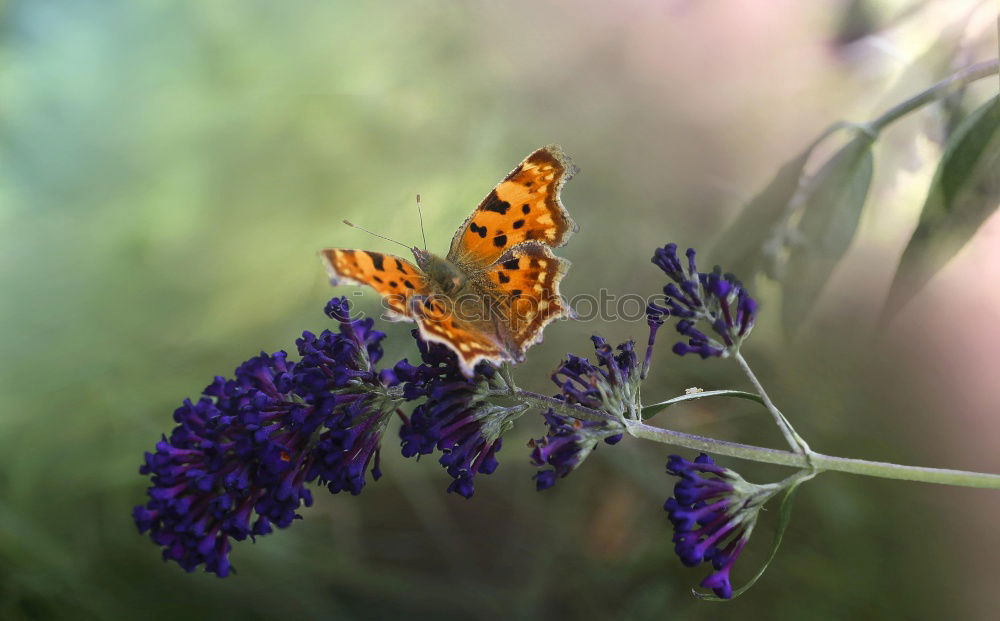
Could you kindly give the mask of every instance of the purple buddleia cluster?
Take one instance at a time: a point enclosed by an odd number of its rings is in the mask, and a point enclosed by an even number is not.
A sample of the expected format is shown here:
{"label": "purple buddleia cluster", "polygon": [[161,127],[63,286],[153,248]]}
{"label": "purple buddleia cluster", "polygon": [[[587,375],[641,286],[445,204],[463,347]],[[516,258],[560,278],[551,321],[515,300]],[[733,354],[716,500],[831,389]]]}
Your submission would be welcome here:
{"label": "purple buddleia cluster", "polygon": [[[667,313],[679,319],[676,325],[677,332],[689,338],[687,342],[677,342],[672,350],[679,355],[695,353],[705,358],[712,356],[723,357],[735,354],[754,326],[757,304],[732,274],[723,274],[718,266],[710,273],[698,272],[693,249],[687,249],[686,261],[679,260],[676,244],[671,243],[655,251],[652,262],[663,270],[672,281],[663,288],[665,298],[662,305],[654,303],[648,306],[647,313],[651,327]],[[710,336],[698,328],[699,322],[708,325],[716,336]]]}
{"label": "purple buddleia cluster", "polygon": [[550,409],[543,414],[548,429],[546,435],[539,439],[530,441],[529,446],[532,447],[531,460],[535,466],[549,468],[541,470],[533,476],[538,491],[545,490],[553,486],[558,478],[564,477],[577,468],[602,441],[612,446],[622,439],[622,424],[615,421],[585,421],[558,414],[554,410]]}
{"label": "purple buddleia cluster", "polygon": [[305,333],[297,342],[301,360],[297,363],[289,362],[285,352],[255,356],[238,367],[232,379],[217,377],[196,402],[188,400],[173,413],[177,427],[147,455],[140,472],[151,477],[148,502],[132,510],[139,532],[149,532],[153,542],[162,547],[164,559],[175,561],[190,572],[201,566],[223,578],[230,572],[231,543],[269,533],[273,527],[285,528],[298,518],[298,507],[312,504],[312,493],[304,485],[316,479],[332,492],[360,493],[365,483],[365,472],[371,464],[373,477],[378,478],[378,446],[386,421],[402,398],[390,395],[391,375],[379,374],[374,366],[381,357],[383,333],[373,329],[372,319],[351,321],[346,299],[332,299],[326,313],[340,322],[339,332]]}
{"label": "purple buddleia cluster", "polygon": [[560,398],[571,404],[577,404],[605,412],[615,419],[639,419],[639,387],[641,373],[632,340],[613,348],[600,336],[592,336],[597,364],[593,364],[586,358],[569,354],[552,376],[552,380],[560,388]]}
{"label": "purple buddleia cluster", "polygon": [[405,457],[425,455],[440,449],[442,453],[439,461],[453,479],[447,491],[469,498],[475,493],[474,480],[477,474],[491,474],[499,465],[496,455],[502,444],[502,436],[527,409],[527,405],[502,406],[491,401],[489,397],[509,391],[509,387],[498,369],[483,361],[477,365],[472,379],[463,375],[455,353],[443,345],[422,341],[414,330],[423,362],[418,366],[409,365],[404,359],[392,369],[396,377],[404,383],[404,395],[408,400],[423,399],[400,429],[402,452]]}
{"label": "purple buddleia cluster", "polygon": [[673,540],[676,553],[684,564],[692,567],[704,562],[710,562],[715,570],[701,582],[701,586],[712,589],[717,596],[724,599],[732,598],[731,570],[753,532],[761,507],[782,487],[776,484],[758,485],[747,482],[737,472],[718,466],[707,454],[700,454],[693,462],[671,454],[667,463],[667,472],[680,478],[674,488],[674,495],[666,501],[664,507],[674,528]]}
{"label": "purple buddleia cluster", "polygon": [[573,405],[581,405],[599,412],[608,418],[601,420],[584,421],[549,410],[543,414],[547,428],[546,436],[530,441],[532,464],[544,468],[535,474],[536,488],[540,491],[552,487],[558,479],[566,476],[578,467],[600,442],[615,445],[622,437],[624,419],[636,419],[639,415],[638,391],[640,372],[633,342],[629,341],[614,348],[599,336],[593,336],[596,364],[586,358],[569,354],[552,376],[552,380],[560,388],[559,399]]}

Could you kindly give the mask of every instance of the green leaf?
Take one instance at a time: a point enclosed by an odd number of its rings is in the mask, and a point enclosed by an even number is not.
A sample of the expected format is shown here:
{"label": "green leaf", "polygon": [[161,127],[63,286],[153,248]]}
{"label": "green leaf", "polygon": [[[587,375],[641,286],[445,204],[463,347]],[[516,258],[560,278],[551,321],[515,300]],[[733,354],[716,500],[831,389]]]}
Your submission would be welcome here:
{"label": "green leaf", "polygon": [[811,154],[820,142],[845,125],[837,124],[828,128],[809,146],[782,166],[770,183],[749,201],[734,221],[715,243],[709,255],[714,262],[748,278],[762,268],[767,258],[766,245],[774,236],[775,229],[784,223],[788,212],[788,205],[797,192],[804,169]]}
{"label": "green leaf", "polygon": [[846,252],[855,235],[871,182],[873,167],[871,148],[873,137],[859,130],[857,135],[826,162],[804,190],[804,213],[798,228],[800,240],[791,250],[783,290],[782,316],[786,331],[793,334],[808,315],[837,264]]}
{"label": "green leaf", "polygon": [[893,314],[926,284],[933,275],[966,244],[983,222],[1000,206],[1000,96],[995,96],[965,119],[956,129],[946,146],[928,193],[918,224],[900,260],[883,315],[883,320]]}
{"label": "green leaf", "polygon": [[754,576],[745,584],[734,591],[731,598],[725,599],[712,595],[692,590],[695,597],[708,601],[731,601],[739,597],[753,586],[763,575],[775,557],[782,541],[785,530],[790,522],[792,505],[794,494],[800,485],[815,475],[808,475],[791,483],[784,495],[779,510],[778,520],[770,549],[762,566]]}
{"label": "green leaf", "polygon": [[715,397],[730,397],[744,399],[754,401],[763,405],[763,399],[758,394],[743,391],[731,390],[715,390],[713,391],[705,391],[682,395],[665,401],[643,407],[641,411],[642,416],[642,420],[647,420],[658,413],[675,404],[699,399]]}

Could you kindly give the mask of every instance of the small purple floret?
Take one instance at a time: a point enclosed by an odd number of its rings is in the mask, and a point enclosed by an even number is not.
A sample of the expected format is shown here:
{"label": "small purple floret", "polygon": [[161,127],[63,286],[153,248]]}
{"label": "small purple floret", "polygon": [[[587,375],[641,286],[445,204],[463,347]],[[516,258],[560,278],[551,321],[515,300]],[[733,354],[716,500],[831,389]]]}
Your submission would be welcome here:
{"label": "small purple floret", "polygon": [[[652,262],[663,270],[672,281],[663,287],[664,299],[662,306],[651,303],[650,307],[662,315],[664,311],[680,319],[676,326],[677,331],[689,339],[685,342],[678,342],[672,350],[679,355],[694,353],[704,358],[727,356],[734,354],[753,328],[757,309],[757,304],[732,274],[723,274],[718,266],[710,273],[698,272],[693,249],[688,249],[685,264],[677,257],[677,245],[671,243],[655,251]],[[695,327],[703,321],[715,334],[711,336]],[[648,308],[646,317],[652,317]]]}
{"label": "small purple floret", "polygon": [[523,412],[523,408],[505,408],[491,404],[483,398],[483,390],[503,385],[495,367],[485,362],[478,364],[471,379],[462,373],[455,353],[443,345],[423,342],[414,330],[423,363],[415,367],[404,360],[393,368],[394,375],[404,383],[404,396],[409,400],[424,398],[400,430],[402,454],[407,457],[429,454],[439,449],[442,453],[439,462],[453,479],[447,490],[469,499],[475,492],[474,480],[477,474],[491,474],[500,466],[496,456],[502,445],[502,432]]}
{"label": "small purple floret", "polygon": [[711,563],[716,570],[703,580],[701,586],[712,589],[718,597],[726,599],[733,597],[730,572],[748,540],[756,521],[759,509],[774,493],[774,486],[758,486],[748,483],[733,471],[720,467],[707,454],[701,454],[693,462],[672,454],[667,461],[667,472],[679,478],[672,497],[665,502],[664,507],[674,528],[673,540],[675,552],[684,565],[693,567],[705,562]]}
{"label": "small purple floret", "polygon": [[608,420],[583,421],[549,410],[543,415],[548,429],[544,437],[534,440],[529,444],[533,449],[531,457],[533,465],[552,468],[539,471],[534,477],[538,491],[554,486],[557,479],[566,476],[578,467],[601,441],[611,446],[621,440],[623,425],[619,420],[638,416],[637,390],[640,379],[640,371],[633,343],[629,341],[614,348],[599,336],[592,336],[597,364],[585,358],[570,354],[552,376],[552,380],[560,389],[559,399],[605,413]]}
{"label": "small purple floret", "polygon": [[621,440],[620,424],[612,421],[582,421],[568,416],[557,414],[554,410],[550,409],[543,414],[548,429],[546,435],[528,443],[532,447],[531,462],[536,466],[550,468],[541,470],[534,475],[537,490],[541,491],[552,487],[558,478],[565,477],[578,467],[601,441],[612,446]]}

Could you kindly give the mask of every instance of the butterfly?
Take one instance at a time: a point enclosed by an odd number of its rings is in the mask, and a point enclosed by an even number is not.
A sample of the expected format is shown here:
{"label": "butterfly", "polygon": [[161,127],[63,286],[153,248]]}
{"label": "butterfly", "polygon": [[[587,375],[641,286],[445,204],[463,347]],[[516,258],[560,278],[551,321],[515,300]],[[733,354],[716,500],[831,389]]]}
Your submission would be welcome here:
{"label": "butterfly", "polygon": [[332,284],[368,285],[380,294],[391,318],[415,321],[423,340],[443,344],[456,353],[462,374],[472,378],[476,364],[483,360],[493,363],[523,361],[526,349],[542,340],[542,330],[555,319],[574,316],[571,308],[559,294],[559,284],[571,263],[554,255],[550,248],[564,245],[578,228],[561,203],[560,192],[564,184],[578,171],[558,145],[549,145],[532,152],[488,194],[454,235],[447,255],[443,258],[417,247],[411,248],[416,263],[389,254],[355,249],[328,248],[319,251]]}

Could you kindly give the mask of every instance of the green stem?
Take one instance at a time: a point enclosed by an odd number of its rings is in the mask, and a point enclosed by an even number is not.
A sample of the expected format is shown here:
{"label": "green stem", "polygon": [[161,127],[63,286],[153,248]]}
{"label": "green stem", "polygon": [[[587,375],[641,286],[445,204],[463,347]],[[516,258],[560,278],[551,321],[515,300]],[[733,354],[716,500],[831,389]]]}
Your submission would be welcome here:
{"label": "green stem", "polygon": [[574,404],[570,404],[562,400],[522,389],[518,389],[512,397],[542,408],[551,408],[557,412],[577,419],[596,422],[617,421],[615,418],[601,411]]}
{"label": "green stem", "polygon": [[903,116],[927,104],[947,96],[968,84],[977,80],[996,74],[1000,71],[1000,60],[995,59],[974,64],[959,71],[917,95],[895,106],[867,125],[876,133]]}
{"label": "green stem", "polygon": [[[994,474],[913,466],[831,456],[814,452],[809,456],[816,471],[834,471],[883,478],[993,489],[1000,489],[1000,475]],[[633,436],[692,449],[710,451],[714,453],[754,461],[803,468],[809,468],[809,460],[806,455],[730,442],[663,429],[642,424],[629,425],[629,432]]]}
{"label": "green stem", "polygon": [[783,434],[790,447],[794,450],[807,455],[811,452],[809,446],[803,438],[797,433],[789,422],[772,401],[740,352],[737,351],[735,355],[736,360],[753,385],[763,401],[765,406],[774,418],[777,425]]}
{"label": "green stem", "polygon": [[[731,442],[652,426],[636,421],[626,421],[627,431],[634,437],[674,446],[757,462],[774,464],[804,469],[814,469],[817,473],[823,471],[833,471],[874,477],[981,488],[1000,489],[1000,475],[994,474],[911,466],[830,456],[814,452],[805,454]],[[524,402],[543,408],[552,408],[558,412],[582,420],[620,422],[614,418],[599,411],[529,391],[517,390],[513,396]]]}

